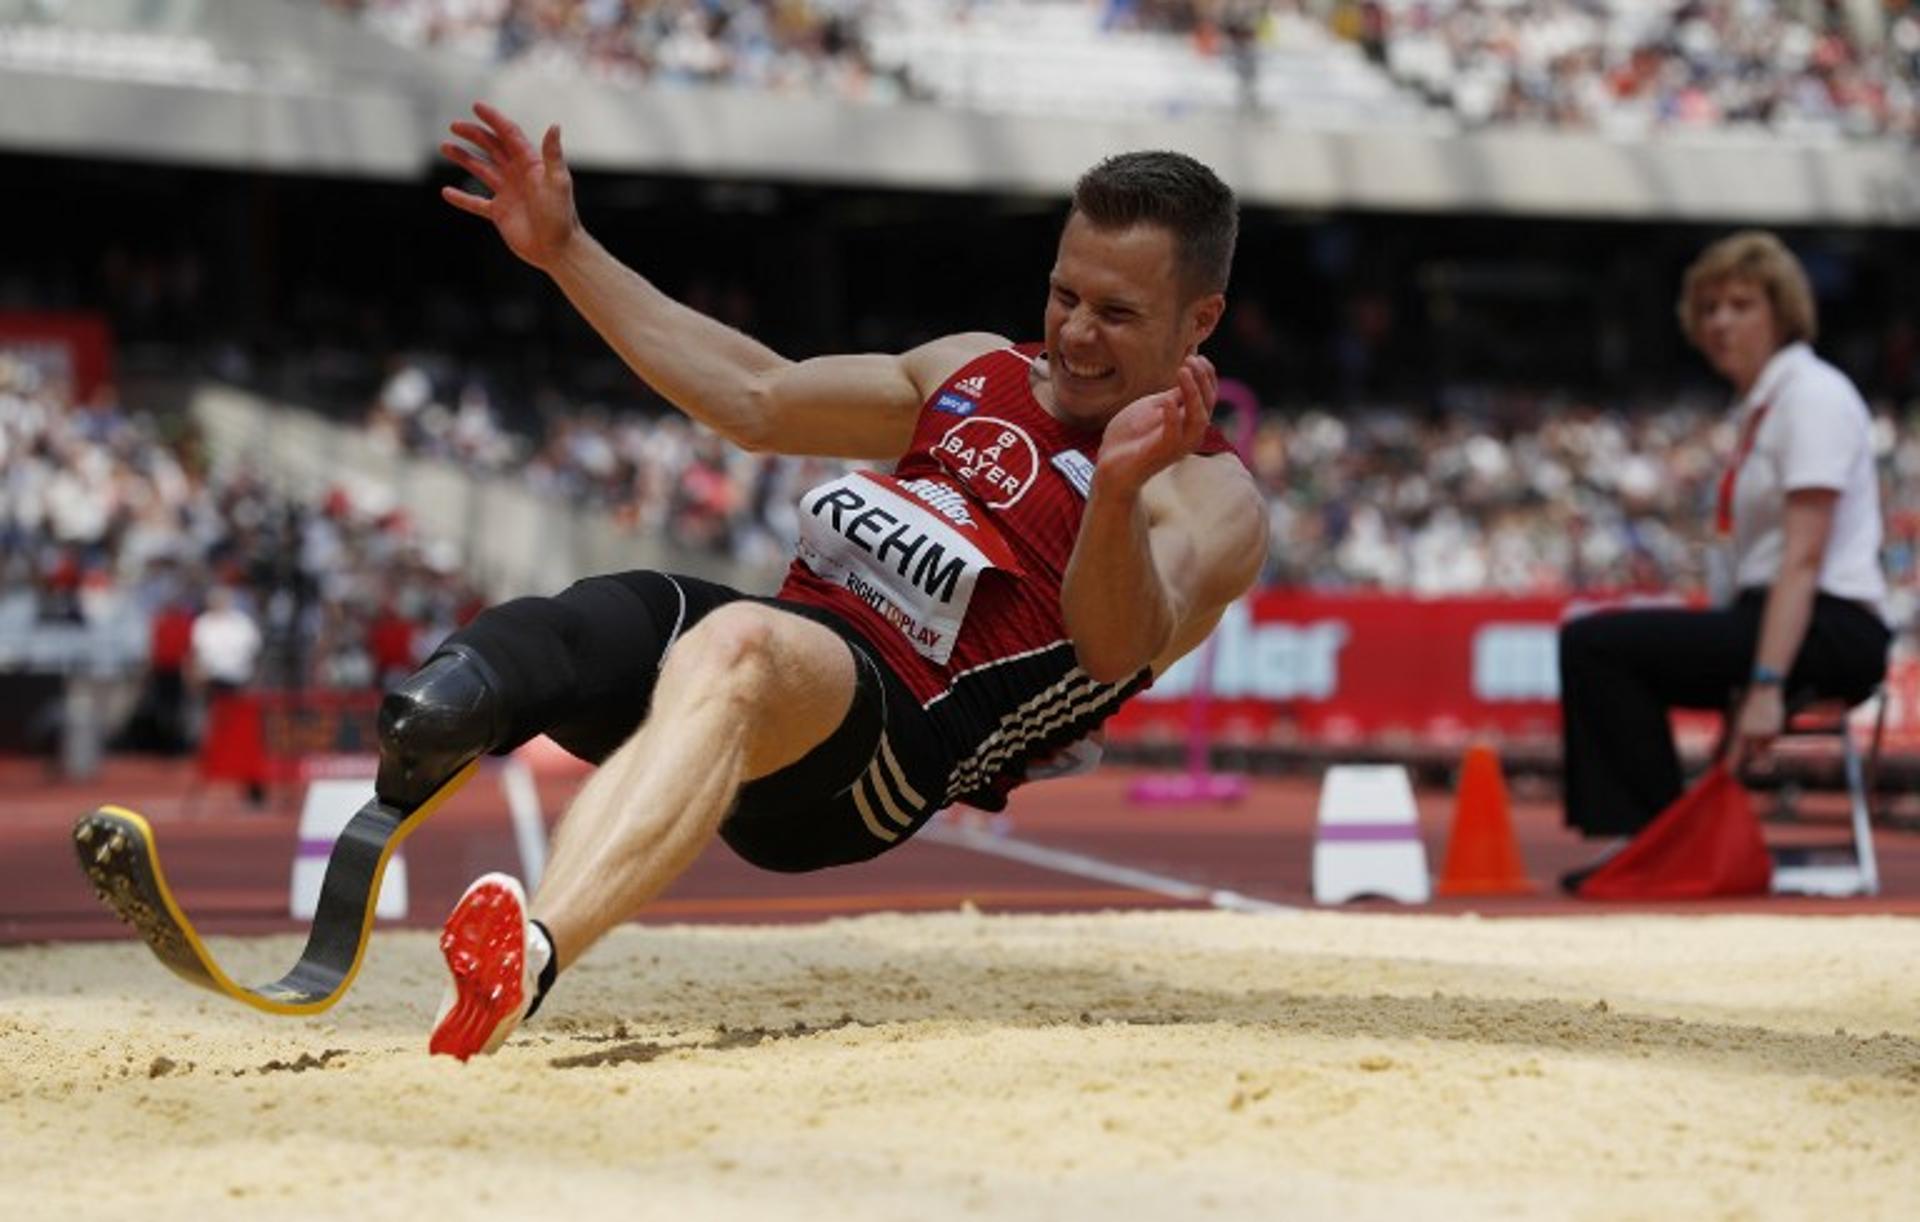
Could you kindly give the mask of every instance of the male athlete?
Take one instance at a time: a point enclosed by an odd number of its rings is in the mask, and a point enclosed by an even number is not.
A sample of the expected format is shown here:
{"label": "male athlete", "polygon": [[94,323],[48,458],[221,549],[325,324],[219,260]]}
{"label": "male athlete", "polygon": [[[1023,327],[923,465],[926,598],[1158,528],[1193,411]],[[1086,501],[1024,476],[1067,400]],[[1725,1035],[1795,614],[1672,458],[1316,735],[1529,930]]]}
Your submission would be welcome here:
{"label": "male athlete", "polygon": [[554,598],[522,598],[491,609],[454,635],[383,703],[380,798],[408,808],[430,798],[479,753],[507,751],[541,732],[599,766],[559,826],[546,875],[530,906],[513,878],[489,874],[470,887],[448,919],[441,943],[454,980],[429,1048],[461,1058],[494,1050],[543,998],[557,973],[662,891],[718,835],[745,859],[773,871],[807,871],[869,859],[906,840],[938,810],[957,801],[997,810],[1040,758],[1081,755],[1105,717],[1203,639],[1256,576],[1266,552],[1266,515],[1253,481],[1209,420],[1218,380],[1198,348],[1220,321],[1237,225],[1234,195],[1205,166],[1176,153],[1130,153],[1103,162],[1079,180],[1050,277],[1043,344],[1014,345],[994,334],[954,334],[898,355],[840,355],[795,362],[669,298],[602,248],[579,223],[557,127],[537,147],[504,114],[480,104],[441,150],[488,192],[442,191],[450,205],[491,221],[514,254],[546,274],[637,374],[685,413],[746,450],[891,461],[888,472],[856,471],[803,494],[798,554],[776,598],[758,598],[694,579],[640,571],[585,579]]}

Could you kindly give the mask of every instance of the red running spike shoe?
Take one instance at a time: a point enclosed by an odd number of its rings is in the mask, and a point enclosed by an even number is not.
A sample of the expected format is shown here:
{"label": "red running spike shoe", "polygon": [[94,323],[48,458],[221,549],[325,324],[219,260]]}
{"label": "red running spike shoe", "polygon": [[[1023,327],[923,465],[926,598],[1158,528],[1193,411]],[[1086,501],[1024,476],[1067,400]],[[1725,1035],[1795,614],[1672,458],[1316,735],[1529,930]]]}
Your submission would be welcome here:
{"label": "red running spike shoe", "polygon": [[545,949],[544,942],[531,938],[525,893],[518,881],[504,873],[489,873],[476,880],[465,892],[444,923],[440,946],[452,979],[430,1039],[430,1054],[453,1056],[464,1062],[474,1055],[493,1053],[519,1025],[534,997],[541,964],[531,963],[530,942],[536,954]]}

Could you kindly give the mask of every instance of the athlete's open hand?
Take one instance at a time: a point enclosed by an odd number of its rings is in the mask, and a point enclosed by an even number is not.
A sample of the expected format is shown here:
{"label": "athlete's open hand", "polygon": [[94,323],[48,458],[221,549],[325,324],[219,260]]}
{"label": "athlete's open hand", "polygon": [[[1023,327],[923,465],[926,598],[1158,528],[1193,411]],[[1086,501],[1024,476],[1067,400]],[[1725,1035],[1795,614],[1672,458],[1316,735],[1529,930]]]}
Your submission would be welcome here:
{"label": "athlete's open hand", "polygon": [[1210,359],[1196,354],[1184,359],[1173,388],[1137,399],[1114,416],[1105,428],[1097,463],[1098,476],[1103,486],[1130,494],[1136,492],[1153,476],[1188,455],[1198,446],[1208,425],[1218,393],[1218,375]]}
{"label": "athlete's open hand", "polygon": [[452,206],[492,221],[509,248],[520,258],[538,268],[547,269],[579,231],[570,172],[564,160],[559,126],[549,127],[537,151],[519,126],[499,111],[483,102],[472,108],[481,122],[455,121],[449,129],[466,144],[446,140],[439,148],[443,155],[469,173],[491,192],[491,199],[451,187],[442,188],[442,197]]}

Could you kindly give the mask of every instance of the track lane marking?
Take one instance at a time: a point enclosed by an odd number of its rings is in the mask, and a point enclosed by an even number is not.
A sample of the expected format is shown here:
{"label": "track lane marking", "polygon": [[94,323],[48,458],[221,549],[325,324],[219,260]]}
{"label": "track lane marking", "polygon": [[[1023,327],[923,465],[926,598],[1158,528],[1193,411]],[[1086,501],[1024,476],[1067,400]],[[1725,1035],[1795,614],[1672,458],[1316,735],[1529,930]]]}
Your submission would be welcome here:
{"label": "track lane marking", "polygon": [[1075,852],[1052,848],[1008,836],[953,825],[938,817],[917,833],[917,839],[998,857],[1062,873],[1115,884],[1168,898],[1206,904],[1224,910],[1267,913],[1298,912],[1299,908],[1140,869]]}
{"label": "track lane marking", "polygon": [[982,910],[1017,910],[1042,907],[1077,910],[1119,906],[1142,907],[1159,904],[1161,899],[1134,888],[978,888],[934,891],[915,890],[892,893],[854,893],[813,896],[699,897],[660,900],[648,905],[637,917],[643,922],[658,917],[674,918],[789,913],[832,915],[895,911],[948,911],[970,904]]}

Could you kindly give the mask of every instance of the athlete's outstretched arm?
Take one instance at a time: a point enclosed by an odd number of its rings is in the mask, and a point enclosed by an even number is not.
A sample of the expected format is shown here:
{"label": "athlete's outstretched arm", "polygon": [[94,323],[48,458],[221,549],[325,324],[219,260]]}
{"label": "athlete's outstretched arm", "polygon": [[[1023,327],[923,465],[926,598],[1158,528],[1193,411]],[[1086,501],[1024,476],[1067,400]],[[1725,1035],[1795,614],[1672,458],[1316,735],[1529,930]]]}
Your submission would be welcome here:
{"label": "athlete's outstretched arm", "polygon": [[482,102],[473,108],[480,122],[457,121],[441,152],[486,187],[486,197],[448,186],[441,191],[448,204],[491,221],[514,254],[549,275],[580,313],[642,379],[683,411],[745,449],[891,459],[907,449],[919,408],[932,388],[972,356],[1006,342],[992,336],[957,334],[903,354],[830,356],[795,363],[741,332],[675,301],[606,251],[580,224],[558,127],[549,127],[537,149],[514,121]]}
{"label": "athlete's outstretched arm", "polygon": [[1199,457],[1192,453],[1205,432],[1218,386],[1212,365],[1203,357],[1188,357],[1172,390],[1144,397],[1124,409],[1107,425],[1079,535],[1066,572],[1062,598],[1066,624],[1083,669],[1096,680],[1115,683],[1148,666],[1160,672],[1202,641],[1228,605],[1254,584],[1266,556],[1268,527],[1263,502],[1247,471],[1232,454]]}

